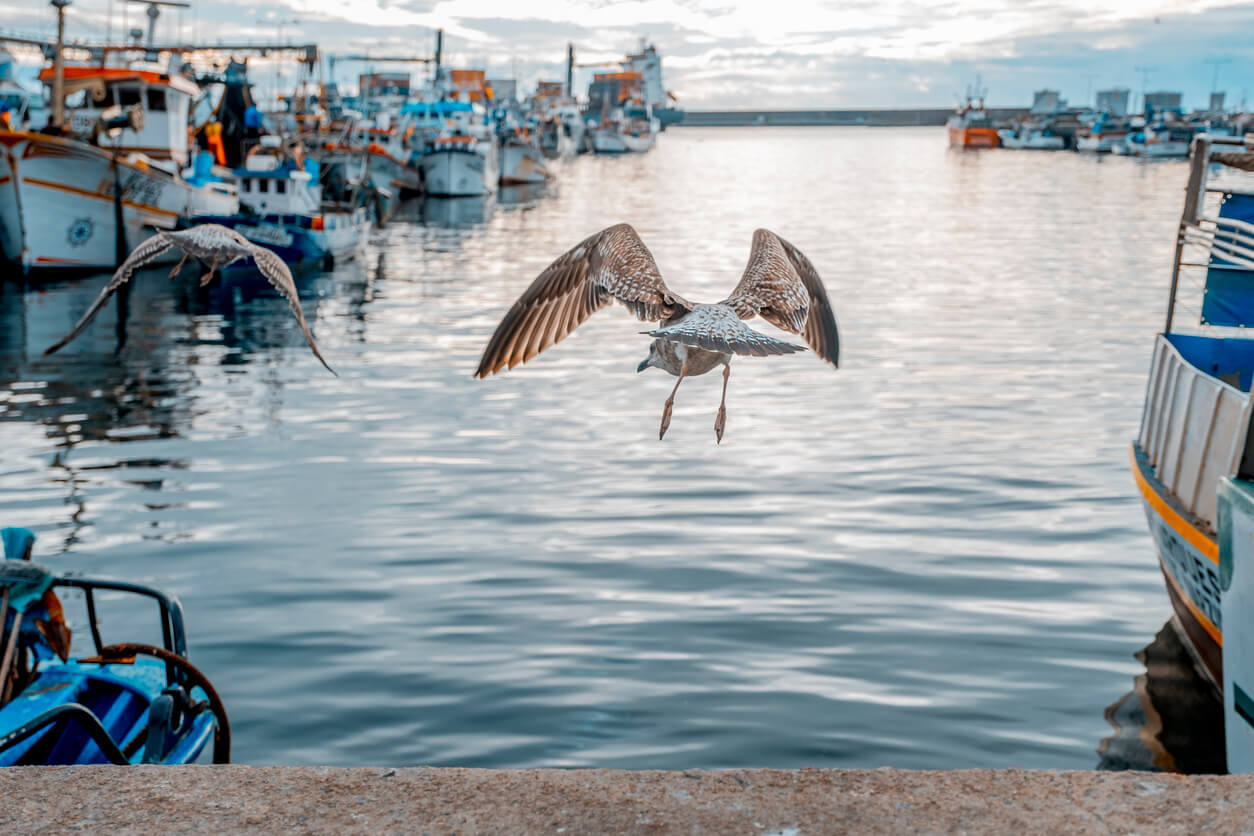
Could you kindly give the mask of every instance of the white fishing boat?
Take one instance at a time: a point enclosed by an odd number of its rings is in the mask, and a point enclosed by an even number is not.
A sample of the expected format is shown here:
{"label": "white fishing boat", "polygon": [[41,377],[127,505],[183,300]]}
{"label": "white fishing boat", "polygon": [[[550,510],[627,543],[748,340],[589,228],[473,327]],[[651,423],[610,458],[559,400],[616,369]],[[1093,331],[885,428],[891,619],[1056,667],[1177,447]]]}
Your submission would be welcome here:
{"label": "white fishing boat", "polygon": [[1002,148],[1024,150],[1061,150],[1065,148],[1065,142],[1063,138],[1055,135],[1047,128],[1039,127],[1024,124],[1013,128],[999,129],[998,134]]}
{"label": "white fishing boat", "polygon": [[507,128],[502,138],[499,153],[499,184],[505,186],[545,183],[552,176],[547,167],[545,157],[537,145],[531,132],[521,127]]}
{"label": "white fishing boat", "polygon": [[[1254,192],[1240,181],[1241,172],[1254,171],[1254,151],[1238,142],[1216,144],[1201,136],[1192,145],[1192,162],[1180,223],[1174,232],[1175,246],[1165,329],[1155,339],[1140,429],[1131,451],[1132,472],[1140,494],[1175,617],[1172,622],[1203,674],[1218,688],[1226,679],[1224,576],[1220,549],[1225,527],[1216,493],[1226,478],[1254,479],[1254,435],[1250,431],[1254,405],[1254,340],[1245,336],[1254,322]],[[1177,322],[1178,298],[1203,285],[1197,323]]]}
{"label": "white fishing boat", "polygon": [[[180,76],[149,70],[91,67],[65,67],[63,80],[67,98],[81,102],[70,109],[67,129],[60,135],[0,129],[0,243],[5,257],[27,270],[47,268],[106,269],[116,266],[118,255],[159,229],[173,229],[183,219],[202,214],[232,214],[239,209],[234,187],[207,177],[192,183],[182,175],[191,155],[187,133],[188,105],[198,88]],[[125,241],[118,241],[116,217],[121,215]],[[52,70],[45,70],[39,78],[51,83]]]}
{"label": "white fishing boat", "polygon": [[375,122],[359,123],[353,127],[352,136],[354,144],[361,148],[366,155],[368,172],[374,183],[395,190],[403,196],[417,195],[421,190],[421,175],[417,165],[411,165],[410,139],[413,135],[412,131],[402,132],[391,125],[388,116],[384,113]]}
{"label": "white fishing boat", "polygon": [[1183,123],[1156,120],[1140,131],[1129,133],[1122,145],[1115,146],[1113,153],[1151,158],[1188,157],[1192,137],[1197,132],[1194,127]]}
{"label": "white fishing boat", "polygon": [[426,194],[443,197],[478,196],[489,193],[495,177],[489,165],[489,158],[475,138],[468,135],[453,132],[440,135],[434,140],[420,160]]}
{"label": "white fishing boat", "polygon": [[643,153],[651,149],[655,143],[658,130],[657,120],[648,115],[629,116],[623,109],[615,109],[603,123],[591,131],[592,143],[594,152],[600,154]]}
{"label": "white fishing boat", "polygon": [[1090,126],[1078,130],[1076,134],[1076,149],[1080,151],[1098,153],[1114,153],[1117,147],[1122,146],[1125,142],[1130,130],[1127,120],[1121,119],[1110,119],[1103,115],[1097,118]]}

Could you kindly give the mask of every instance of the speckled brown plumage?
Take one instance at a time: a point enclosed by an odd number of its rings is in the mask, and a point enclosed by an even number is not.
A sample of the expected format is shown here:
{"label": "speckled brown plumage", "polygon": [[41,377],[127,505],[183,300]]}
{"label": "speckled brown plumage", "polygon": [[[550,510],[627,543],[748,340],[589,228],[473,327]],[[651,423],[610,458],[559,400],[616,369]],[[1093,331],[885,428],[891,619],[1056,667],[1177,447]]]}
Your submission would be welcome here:
{"label": "speckled brown plumage", "polygon": [[[729,298],[717,304],[692,304],[667,287],[651,255],[630,224],[618,224],[587,238],[544,270],[506,313],[486,347],[474,376],[482,378],[527,361],[562,339],[595,312],[617,299],[640,319],[660,322],[660,327],[644,332],[656,338],[639,370],[656,365],[681,379],[724,366],[724,395],[731,355],[764,356],[797,352],[803,348],[750,329],[743,321],[759,315],[782,330],[801,335],[818,356],[837,366],[839,350],[837,328],[830,301],[815,268],[799,250],[766,229],[755,230],[748,266]],[[666,433],[674,397],[674,390],[665,407],[660,436]],[[726,408],[721,404],[715,432],[721,442]]]}

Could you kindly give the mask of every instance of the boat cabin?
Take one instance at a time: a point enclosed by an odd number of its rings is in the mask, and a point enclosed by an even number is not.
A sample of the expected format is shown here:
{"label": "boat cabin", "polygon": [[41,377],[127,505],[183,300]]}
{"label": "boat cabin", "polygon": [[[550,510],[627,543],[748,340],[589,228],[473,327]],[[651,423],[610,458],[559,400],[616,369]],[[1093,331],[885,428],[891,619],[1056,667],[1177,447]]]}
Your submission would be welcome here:
{"label": "boat cabin", "polygon": [[[71,129],[75,134],[90,135],[105,112],[115,107],[124,112],[135,105],[142,108],[144,116],[140,131],[125,127],[114,142],[120,151],[143,154],[155,160],[169,160],[181,166],[189,162],[188,120],[190,103],[200,90],[194,83],[180,76],[147,70],[95,67],[64,67],[64,86]],[[38,78],[51,89],[54,70],[45,67]]]}
{"label": "boat cabin", "polygon": [[235,169],[233,173],[238,182],[238,195],[241,206],[259,215],[290,215],[315,216],[321,212],[322,194],[319,177],[320,167],[317,161],[309,159],[295,159],[283,153],[278,137],[266,136],[250,153],[243,168]]}

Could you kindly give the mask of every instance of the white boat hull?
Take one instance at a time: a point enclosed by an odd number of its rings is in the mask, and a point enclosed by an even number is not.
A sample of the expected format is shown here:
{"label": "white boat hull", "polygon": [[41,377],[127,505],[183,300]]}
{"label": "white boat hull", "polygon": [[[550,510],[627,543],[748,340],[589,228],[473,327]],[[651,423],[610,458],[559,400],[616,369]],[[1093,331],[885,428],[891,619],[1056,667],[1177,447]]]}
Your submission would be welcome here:
{"label": "white boat hull", "polygon": [[1076,138],[1076,148],[1080,151],[1103,153],[1114,152],[1118,146],[1124,145],[1126,138],[1126,134],[1099,134],[1097,135],[1081,136]]}
{"label": "white boat hull", "polygon": [[323,213],[322,217],[323,229],[311,233],[311,237],[323,250],[337,260],[342,260],[355,256],[365,239],[371,221],[365,208],[359,208],[350,213],[344,212]]}
{"label": "white boat hull", "polygon": [[421,190],[421,180],[418,170],[408,166],[401,161],[387,154],[371,152],[368,156],[368,171],[376,185],[384,186],[405,195],[416,194]]}
{"label": "white boat hull", "polygon": [[435,149],[420,158],[426,194],[438,196],[479,196],[490,192],[489,183],[488,161],[484,155],[473,150],[455,150]]}
{"label": "white boat hull", "polygon": [[652,133],[642,136],[636,136],[609,129],[597,129],[592,132],[593,149],[597,154],[643,153],[647,151],[654,145],[654,137]]}
{"label": "white boat hull", "polygon": [[[117,265],[116,214],[112,156],[106,151],[79,141],[40,135],[0,132],[0,244],[4,257],[28,270],[48,268],[111,269]],[[217,184],[197,188],[154,166],[120,161],[118,179],[122,194],[122,220],[128,249],[150,236],[155,229],[174,229],[181,219],[200,214],[232,214],[238,211],[238,202],[232,190]]]}
{"label": "white boat hull", "polygon": [[1126,154],[1151,158],[1174,157],[1187,157],[1189,152],[1189,144],[1185,142],[1158,142],[1154,143],[1128,143],[1124,146]]}
{"label": "white boat hull", "polygon": [[500,174],[499,181],[501,185],[543,184],[551,175],[546,166],[544,156],[538,149],[528,145],[507,143],[500,151]]}

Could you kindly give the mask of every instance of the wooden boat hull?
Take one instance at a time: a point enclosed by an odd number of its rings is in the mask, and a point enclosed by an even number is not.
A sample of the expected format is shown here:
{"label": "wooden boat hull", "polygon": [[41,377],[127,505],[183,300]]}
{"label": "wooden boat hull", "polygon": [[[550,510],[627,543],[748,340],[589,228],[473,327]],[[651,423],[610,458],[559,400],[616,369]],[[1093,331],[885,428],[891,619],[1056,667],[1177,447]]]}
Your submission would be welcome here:
{"label": "wooden boat hull", "polygon": [[1134,443],[1132,453],[1132,471],[1142,498],[1148,524],[1175,616],[1174,623],[1181,639],[1192,655],[1200,671],[1218,691],[1223,681],[1222,652],[1222,618],[1220,606],[1219,552],[1216,538],[1189,519],[1190,515],[1155,476],[1147,458],[1139,445]]}

